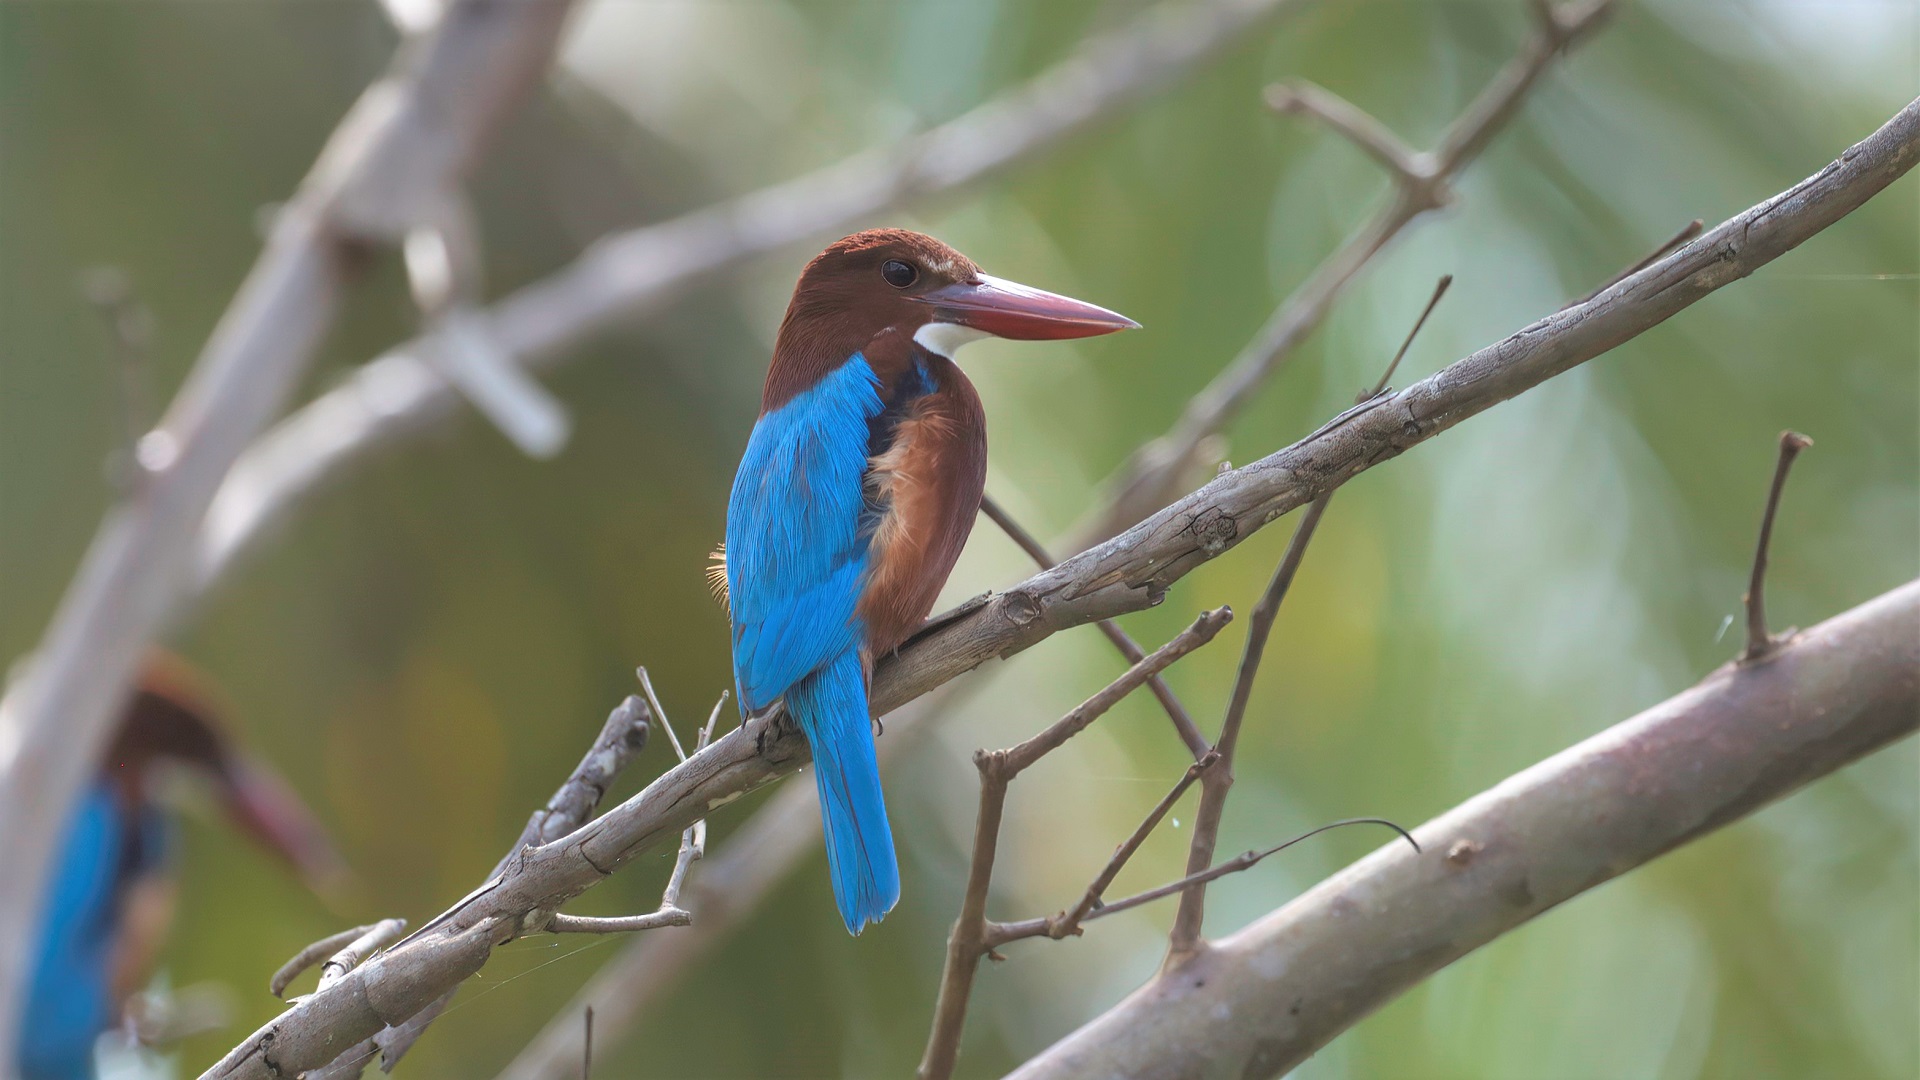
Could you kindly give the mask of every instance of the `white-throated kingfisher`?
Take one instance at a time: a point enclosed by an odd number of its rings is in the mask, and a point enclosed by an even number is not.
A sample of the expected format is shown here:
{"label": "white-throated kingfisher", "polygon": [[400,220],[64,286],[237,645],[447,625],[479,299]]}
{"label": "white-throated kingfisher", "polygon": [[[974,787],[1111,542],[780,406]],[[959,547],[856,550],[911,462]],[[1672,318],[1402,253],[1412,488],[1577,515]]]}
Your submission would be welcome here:
{"label": "white-throated kingfisher", "polygon": [[875,661],[904,642],[926,619],[973,526],[984,489],[987,436],[980,399],[951,356],[961,344],[986,336],[1026,340],[1082,338],[1137,327],[1133,321],[1100,307],[988,276],[966,257],[930,236],[881,228],[841,238],[804,267],[777,337],[759,415],[731,490],[722,569],[731,609],[734,670],[742,709],[757,716],[781,698],[812,749],[833,889],[846,928],[854,935],[886,914],[900,897],[899,875],[877,768],[868,690]]}
{"label": "white-throated kingfisher", "polygon": [[309,883],[322,891],[340,883],[345,870],[317,823],[282,778],[241,751],[226,733],[206,682],[171,655],[156,652],[150,657],[99,770],[71,813],[47,885],[15,1066],[20,1080],[91,1080],[95,1075],[94,1048],[98,1036],[118,1023],[127,997],[147,980],[171,920],[175,893],[169,871],[172,824],[157,791],[165,771],[175,767],[204,778],[234,825],[288,861]]}

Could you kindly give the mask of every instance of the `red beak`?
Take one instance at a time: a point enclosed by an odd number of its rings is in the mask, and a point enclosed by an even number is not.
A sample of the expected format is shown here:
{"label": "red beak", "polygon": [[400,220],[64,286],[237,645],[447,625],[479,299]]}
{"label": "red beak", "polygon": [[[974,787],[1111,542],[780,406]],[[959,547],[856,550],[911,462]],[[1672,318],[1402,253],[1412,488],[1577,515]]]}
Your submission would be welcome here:
{"label": "red beak", "polygon": [[1096,336],[1141,326],[1133,320],[1106,309],[1074,299],[982,274],[974,281],[943,286],[916,298],[935,307],[934,321],[955,324],[1008,340],[1058,340]]}
{"label": "red beak", "polygon": [[351,883],[352,875],[317,820],[279,775],[263,765],[236,757],[229,757],[216,784],[229,819],[241,831],[288,862],[310,888],[324,899],[336,899]]}

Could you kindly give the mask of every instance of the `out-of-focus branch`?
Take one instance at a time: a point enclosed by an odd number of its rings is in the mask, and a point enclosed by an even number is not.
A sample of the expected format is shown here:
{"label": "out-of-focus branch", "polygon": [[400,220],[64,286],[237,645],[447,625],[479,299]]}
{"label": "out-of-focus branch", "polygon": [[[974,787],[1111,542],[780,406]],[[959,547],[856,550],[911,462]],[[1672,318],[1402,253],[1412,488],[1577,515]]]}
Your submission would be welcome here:
{"label": "out-of-focus branch", "polygon": [[11,1061],[21,997],[50,851],[76,791],[95,765],[143,651],[167,625],[185,594],[200,527],[215,493],[244,447],[283,409],[333,319],[344,285],[361,262],[354,252],[367,243],[390,240],[422,217],[472,164],[485,137],[549,61],[567,10],[565,0],[468,0],[451,6],[436,30],[403,48],[389,75],[367,89],[330,138],[300,189],[276,217],[265,247],[156,430],[140,438],[135,457],[140,473],[126,499],[108,513],[29,665],[0,703],[0,864],[9,868],[0,878],[0,1061]]}
{"label": "out-of-focus branch", "polygon": [[1375,256],[1416,219],[1448,202],[1451,183],[1513,115],[1555,58],[1600,24],[1611,10],[1613,0],[1584,0],[1556,7],[1536,5],[1536,27],[1515,58],[1443,133],[1434,152],[1411,152],[1379,122],[1334,94],[1309,83],[1271,88],[1268,102],[1281,111],[1309,114],[1346,137],[1387,168],[1395,184],[1392,198],[1285,300],[1233,361],[1190,401],[1168,432],[1137,450],[1116,474],[1111,500],[1097,514],[1081,546],[1089,546],[1122,532],[1182,494],[1203,444],[1222,431],[1321,323],[1335,302]]}
{"label": "out-of-focus branch", "polygon": [[1124,1077],[1158,1080],[1204,1075],[1279,1077],[1386,1002],[1451,962],[1554,906],[1718,828],[1907,735],[1920,726],[1920,583],[1914,581],[1780,644],[1764,664],[1727,664],[1692,689],[1526,770],[1415,830],[1427,853],[1386,847],[1155,980],[1014,1072],[1014,1080]]}
{"label": "out-of-focus branch", "polygon": [[[852,227],[905,202],[953,191],[1023,163],[1136,104],[1240,42],[1257,26],[1303,4],[1303,0],[1172,0],[1150,9],[1113,32],[1091,38],[1067,58],[1032,79],[962,115],[894,146],[876,149],[786,182],[657,224],[606,237],[565,269],[521,289],[480,313],[490,347],[531,370],[558,364],[566,349],[696,282],[783,247]],[[423,359],[443,344],[431,333],[385,353],[277,426],[246,455],[223,487],[199,539],[195,584],[203,588],[220,578],[229,564],[293,503],[360,459],[454,414],[461,400],[442,375]]]}
{"label": "out-of-focus branch", "polygon": [[1210,641],[1233,617],[1225,607],[1202,613],[1191,626],[1049,727],[1015,747],[1005,750],[975,752],[974,761],[980,775],[981,793],[969,873],[960,912],[950,933],[940,989],[929,1038],[917,1075],[923,1080],[945,1080],[952,1075],[974,978],[980,959],[990,950],[986,940],[993,927],[985,912],[1008,785],[1021,773],[1083,730],[1154,675]]}
{"label": "out-of-focus branch", "polygon": [[[1023,650],[1062,629],[1152,606],[1174,582],[1284,514],[1372,467],[1657,325],[1705,296],[1749,274],[1834,223],[1912,168],[1920,152],[1920,99],[1820,172],[1714,228],[1699,239],[1582,305],[1564,309],[1401,390],[1349,410],[1300,442],[1220,477],[1112,540],[933,624],[877,667],[871,702],[883,714],[987,661]],[[270,1078],[269,1057],[281,1071],[323,1065],[334,1047],[365,1037],[391,1018],[408,1016],[483,966],[493,946],[526,931],[528,917],[564,904],[643,851],[679,833],[720,804],[793,771],[807,760],[805,741],[776,710],[733,730],[625,802],[560,840],[526,852],[500,880],[478,890],[434,921],[433,928],[371,960],[327,993],[314,995],[253,1034],[207,1076]]]}
{"label": "out-of-focus branch", "polygon": [[1797,432],[1785,431],[1780,435],[1777,463],[1766,502],[1752,567],[1749,587],[1744,599],[1747,613],[1747,642],[1740,660],[1747,662],[1759,660],[1773,650],[1791,631],[1777,637],[1769,632],[1764,607],[1764,587],[1774,522],[1789,471],[1800,452],[1813,445],[1811,438]]}

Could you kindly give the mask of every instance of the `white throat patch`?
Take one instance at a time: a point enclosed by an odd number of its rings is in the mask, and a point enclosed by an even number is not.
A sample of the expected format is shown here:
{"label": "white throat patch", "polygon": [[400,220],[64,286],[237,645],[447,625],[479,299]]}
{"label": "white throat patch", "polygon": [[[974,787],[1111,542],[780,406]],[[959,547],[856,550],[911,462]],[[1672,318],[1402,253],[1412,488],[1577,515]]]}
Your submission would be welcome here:
{"label": "white throat patch", "polygon": [[984,331],[952,323],[938,322],[925,323],[915,334],[913,340],[924,349],[951,360],[955,351],[961,346],[991,335]]}

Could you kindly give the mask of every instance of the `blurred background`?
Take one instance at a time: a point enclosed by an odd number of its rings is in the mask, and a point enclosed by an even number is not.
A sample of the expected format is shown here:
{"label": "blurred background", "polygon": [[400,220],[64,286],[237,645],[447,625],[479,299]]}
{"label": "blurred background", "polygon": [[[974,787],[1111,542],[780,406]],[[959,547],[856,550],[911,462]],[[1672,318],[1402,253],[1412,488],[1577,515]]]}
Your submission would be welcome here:
{"label": "blurred background", "polygon": [[[1735,617],[1780,429],[1814,436],[1785,497],[1768,593],[1775,626],[1809,625],[1920,573],[1920,188],[1911,176],[1798,251],[1625,346],[1360,478],[1335,502],[1281,617],[1251,712],[1221,850],[1260,846],[1339,817],[1380,814],[1411,825],[1689,685],[1740,647]],[[283,769],[332,830],[362,885],[329,907],[203,812],[186,833],[181,917],[162,961],[167,983],[231,986],[235,1025],[144,1060],[146,1076],[193,1075],[278,1008],[262,984],[299,946],[355,921],[429,917],[479,882],[647,664],[684,732],[730,682],[725,619],[702,579],[782,307],[811,242],[704,285],[593,344],[549,381],[578,424],[556,461],[531,462],[470,413],[362,468],[307,506],[201,608],[174,643],[224,686],[246,740]],[[151,316],[151,399],[170,396],[258,250],[260,213],[286,196],[399,37],[375,2],[38,2],[0,7],[0,658],[33,647],[113,492],[107,464],[124,439],[121,359],[84,282],[115,267]],[[1529,26],[1519,0],[1321,0],[1269,25],[1167,92],[996,181],[872,221],[930,230],[996,273],[1123,310],[1148,329],[1072,345],[984,342],[964,357],[992,419],[989,490],[1044,539],[1063,541],[1101,501],[1101,481],[1233,355],[1280,300],[1387,195],[1381,171],[1337,136],[1261,106],[1264,84],[1297,75],[1334,89],[1424,147],[1512,53]],[[1911,1077],[1920,1072],[1920,755],[1909,741],[1577,901],[1458,963],[1336,1041],[1302,1077]],[[1460,204],[1409,229],[1230,431],[1222,456],[1241,464],[1304,435],[1373,379],[1441,273],[1457,279],[1397,380],[1406,383],[1580,296],[1697,216],[1712,224],[1814,172],[1920,90],[1920,9],[1910,0],[1643,0],[1558,66],[1459,186]],[[562,266],[596,237],[768,184],[959,114],[1147,6],[1142,0],[589,0],[574,18],[557,81],[505,129],[474,181],[492,296]],[[977,786],[969,752],[1017,741],[1106,682],[1122,664],[1089,628],[969,676],[978,686],[891,767],[888,785],[907,889],[894,915],[856,941],[840,927],[819,854],[623,1038],[596,1046],[596,1076],[900,1076],[917,1062],[964,870]],[[1062,907],[1185,765],[1164,719],[1142,695],[1016,787],[990,914],[1016,918]],[[995,1076],[1121,997],[1155,969],[1171,905],[1099,922],[1079,941],[1019,944],[981,974],[961,1074]],[[401,1069],[420,1079],[491,1077],[623,942],[539,936],[505,946]],[[1208,931],[1233,931],[1378,843],[1356,830],[1317,839],[1213,888]],[[1283,522],[1183,580],[1162,607],[1124,620],[1151,647],[1210,605],[1249,609],[1288,536]],[[398,256],[383,255],[332,335],[311,393],[417,329]],[[1241,641],[1237,626],[1170,679],[1212,732]],[[1029,564],[983,522],[947,589],[953,601],[1019,580]],[[671,859],[663,848],[578,902],[582,914],[652,910]],[[1129,891],[1178,876],[1191,803],[1150,842],[1117,887]],[[658,739],[619,787],[629,794],[672,760]],[[713,817],[716,850],[766,793]]]}

